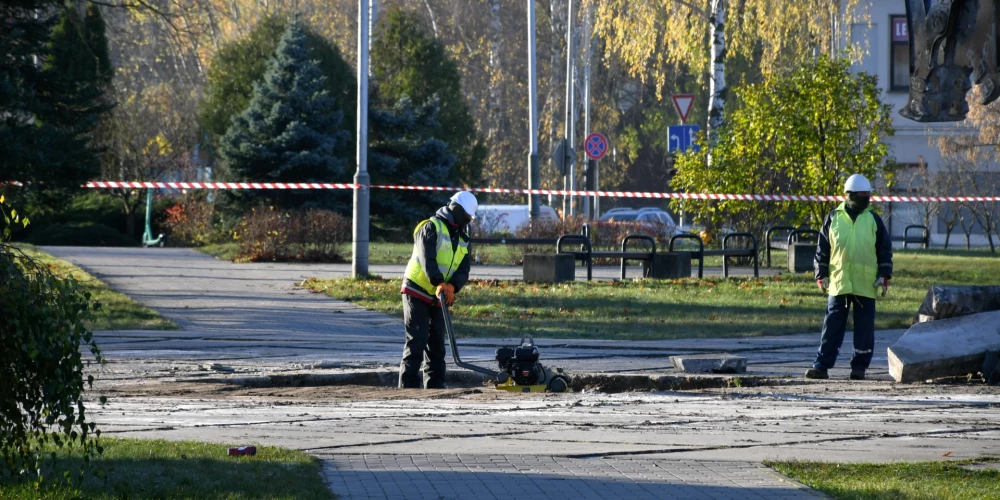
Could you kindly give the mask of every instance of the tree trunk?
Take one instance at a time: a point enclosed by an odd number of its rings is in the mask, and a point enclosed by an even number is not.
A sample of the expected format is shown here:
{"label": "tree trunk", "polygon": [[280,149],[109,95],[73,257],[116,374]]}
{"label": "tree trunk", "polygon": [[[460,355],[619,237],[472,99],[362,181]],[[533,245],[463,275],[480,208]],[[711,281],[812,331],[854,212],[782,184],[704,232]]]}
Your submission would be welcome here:
{"label": "tree trunk", "polygon": [[131,238],[135,238],[135,223],[134,210],[129,203],[125,203],[126,227],[126,234]]}
{"label": "tree trunk", "polygon": [[726,0],[712,0],[710,24],[710,37],[712,41],[712,76],[710,80],[709,117],[707,135],[710,145],[716,143],[718,131],[724,124],[724,108],[727,91],[724,75],[724,65],[726,53],[725,36],[724,32],[726,8]]}
{"label": "tree trunk", "polygon": [[502,67],[502,31],[501,0],[490,0],[488,29],[490,33],[489,56],[489,96],[487,104],[487,136],[491,141],[500,128],[501,115],[500,111],[502,103],[501,97]]}
{"label": "tree trunk", "polygon": [[556,142],[561,139],[556,130],[556,117],[559,110],[558,90],[561,89],[560,81],[562,54],[562,49],[565,37],[564,26],[564,0],[551,0],[550,7],[551,34],[550,57],[550,69],[549,84],[546,94],[547,128],[551,152],[556,146]]}
{"label": "tree trunk", "polygon": [[424,0],[424,4],[429,14],[429,17],[434,35],[435,38],[439,38],[439,32],[438,27],[436,21],[436,16],[428,0]]}

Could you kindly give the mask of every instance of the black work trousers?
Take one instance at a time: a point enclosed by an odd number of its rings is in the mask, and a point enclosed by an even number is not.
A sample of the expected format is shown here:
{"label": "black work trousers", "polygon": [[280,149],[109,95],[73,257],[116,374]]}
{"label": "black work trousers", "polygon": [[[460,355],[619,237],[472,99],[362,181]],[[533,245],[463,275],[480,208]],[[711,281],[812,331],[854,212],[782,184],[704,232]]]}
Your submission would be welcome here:
{"label": "black work trousers", "polygon": [[427,303],[417,298],[402,293],[405,331],[405,342],[400,369],[398,387],[403,388],[420,388],[421,384],[419,371],[423,362],[424,386],[429,389],[436,388],[444,388],[446,364],[445,359],[445,337],[447,333],[441,308]]}

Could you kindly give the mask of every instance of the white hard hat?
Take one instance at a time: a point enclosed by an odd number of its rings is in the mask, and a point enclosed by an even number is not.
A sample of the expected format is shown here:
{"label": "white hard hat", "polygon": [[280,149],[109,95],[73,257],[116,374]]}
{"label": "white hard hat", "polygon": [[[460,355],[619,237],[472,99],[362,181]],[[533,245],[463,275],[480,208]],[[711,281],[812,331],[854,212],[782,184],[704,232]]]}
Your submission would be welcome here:
{"label": "white hard hat", "polygon": [[478,202],[475,196],[471,192],[465,191],[460,191],[451,197],[450,201],[455,203],[461,206],[473,221],[476,217],[476,212],[478,208]]}
{"label": "white hard hat", "polygon": [[849,177],[845,183],[844,190],[846,192],[868,192],[872,191],[871,185],[867,178],[860,174],[854,174]]}

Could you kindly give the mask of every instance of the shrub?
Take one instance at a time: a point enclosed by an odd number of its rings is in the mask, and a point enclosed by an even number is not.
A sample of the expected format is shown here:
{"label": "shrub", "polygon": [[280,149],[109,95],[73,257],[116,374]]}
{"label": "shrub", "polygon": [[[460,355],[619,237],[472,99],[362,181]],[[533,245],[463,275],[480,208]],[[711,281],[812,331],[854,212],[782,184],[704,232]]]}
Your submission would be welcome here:
{"label": "shrub", "polygon": [[234,237],[239,244],[239,252],[235,260],[244,262],[275,261],[340,262],[344,260],[340,252],[343,246],[350,238],[351,221],[334,212],[318,209],[289,213],[276,211],[272,208],[265,209],[255,209],[241,220],[234,232]]}
{"label": "shrub", "polygon": [[[565,234],[581,234],[581,228],[584,221],[580,218],[567,218],[566,220],[546,221],[522,225],[515,233],[515,238],[550,238],[554,239]],[[545,253],[554,252],[555,248],[547,245],[517,245],[515,251],[509,253],[515,261],[511,263],[519,266],[523,261],[524,255],[532,253]]]}
{"label": "shrub", "polygon": [[72,246],[121,246],[125,247],[138,246],[139,242],[112,228],[102,224],[84,223],[76,223],[66,224],[56,223],[41,227],[32,232],[28,239],[30,243],[37,245]]}
{"label": "shrub", "polygon": [[170,244],[174,246],[200,246],[212,243],[214,239],[213,224],[215,210],[214,205],[207,200],[207,195],[201,191],[183,197],[174,201],[164,212],[163,227],[169,230]]}
{"label": "shrub", "polygon": [[19,250],[4,243],[16,218],[0,198],[0,210],[3,214],[4,237],[0,237],[0,314],[0,342],[4,347],[0,352],[0,439],[0,476],[38,474],[38,482],[42,481],[40,469],[43,449],[49,446],[81,446],[87,459],[101,450],[91,435],[99,436],[94,423],[87,421],[83,397],[84,387],[93,385],[93,376],[83,376],[83,368],[92,361],[84,361],[81,350],[90,352],[94,362],[103,363],[103,358],[92,334],[84,325],[100,307],[75,279],[56,277],[47,267],[36,262]]}

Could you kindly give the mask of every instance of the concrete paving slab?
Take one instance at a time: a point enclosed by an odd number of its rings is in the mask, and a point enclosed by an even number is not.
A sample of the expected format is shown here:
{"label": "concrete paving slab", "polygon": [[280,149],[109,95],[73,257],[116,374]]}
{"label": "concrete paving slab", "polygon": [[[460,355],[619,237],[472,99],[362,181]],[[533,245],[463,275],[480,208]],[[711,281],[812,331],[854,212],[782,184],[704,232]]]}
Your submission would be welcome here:
{"label": "concrete paving slab", "polygon": [[889,349],[889,371],[897,382],[909,383],[931,379],[966,375],[981,371],[986,351],[1000,349],[1000,310],[915,324]]}
{"label": "concrete paving slab", "polygon": [[[119,435],[282,445],[312,450],[323,458],[332,489],[346,498],[423,498],[423,494],[461,498],[612,498],[617,497],[776,498],[812,495],[751,462],[765,458],[892,461],[908,457],[942,460],[995,450],[1000,389],[965,386],[898,386],[878,381],[847,383],[847,369],[839,366],[830,372],[839,381],[805,382],[798,377],[815,355],[819,333],[763,338],[629,342],[538,339],[544,362],[582,372],[670,374],[669,355],[727,351],[748,358],[748,374],[792,374],[789,385],[762,388],[733,386],[698,391],[610,394],[587,392],[561,395],[515,395],[484,390],[449,392],[396,391],[377,388],[325,387],[257,389],[178,381],[216,377],[218,372],[198,370],[199,365],[216,362],[232,367],[237,375],[295,374],[319,360],[343,363],[342,370],[386,368],[397,365],[403,336],[400,320],[297,289],[293,284],[304,277],[348,276],[350,266],[233,265],[184,249],[53,249],[124,292],[176,319],[185,330],[178,332],[98,332],[98,337],[112,363],[95,371],[98,389],[110,392],[110,405],[87,407],[100,426]],[[510,339],[462,339],[465,358],[491,360],[495,346],[510,343]],[[896,342],[903,331],[884,331],[876,334],[876,351]],[[479,277],[503,277],[520,269],[476,267]],[[888,375],[888,359],[877,354],[870,375]],[[428,475],[438,473],[447,490],[426,491]],[[401,274],[402,266],[373,266],[372,271],[389,275]],[[603,459],[552,458],[553,454],[607,457]],[[746,477],[745,486],[733,486],[733,477]],[[614,277],[616,269],[598,271]]]}

